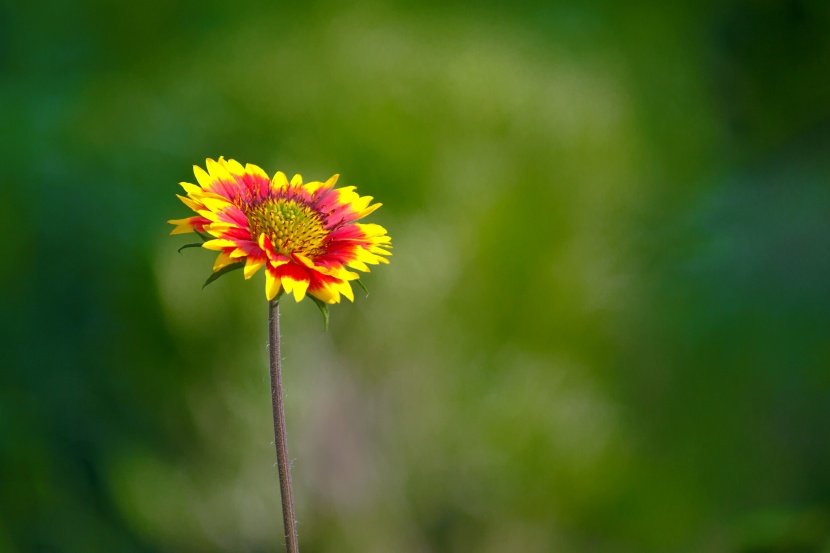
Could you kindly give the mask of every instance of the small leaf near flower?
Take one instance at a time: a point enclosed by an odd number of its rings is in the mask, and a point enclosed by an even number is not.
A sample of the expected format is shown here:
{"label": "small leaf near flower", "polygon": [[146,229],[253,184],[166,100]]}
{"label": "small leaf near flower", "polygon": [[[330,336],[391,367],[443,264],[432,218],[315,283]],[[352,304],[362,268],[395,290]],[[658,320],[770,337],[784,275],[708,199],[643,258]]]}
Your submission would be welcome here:
{"label": "small leaf near flower", "polygon": [[189,248],[201,248],[202,246],[202,242],[198,242],[200,243],[192,243],[186,244],[180,247],[177,251],[181,254],[182,250]]}
{"label": "small leaf near flower", "polygon": [[324,325],[324,331],[327,331],[329,320],[329,315],[328,304],[317,298],[313,296],[309,296],[315,303],[320,310],[323,317]]}
{"label": "small leaf near flower", "polygon": [[226,266],[210,275],[203,285],[203,289],[208,285],[217,279],[225,274],[234,270],[240,269],[245,266],[245,262],[241,261]]}

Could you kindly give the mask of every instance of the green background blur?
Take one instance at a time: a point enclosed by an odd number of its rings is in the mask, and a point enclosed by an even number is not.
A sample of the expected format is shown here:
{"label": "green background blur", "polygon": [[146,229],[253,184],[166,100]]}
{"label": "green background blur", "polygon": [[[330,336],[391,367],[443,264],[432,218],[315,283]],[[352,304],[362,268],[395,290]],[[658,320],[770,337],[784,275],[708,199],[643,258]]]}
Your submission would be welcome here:
{"label": "green background blur", "polygon": [[177,182],[194,180],[190,166],[220,155],[320,181],[340,172],[340,182],[385,204],[367,220],[387,227],[395,245],[393,260],[364,277],[372,295],[335,307],[327,334],[313,303],[282,302],[284,382],[301,546],[303,552],[830,552],[830,3],[821,1],[636,4],[610,1],[431,3],[232,3],[75,1],[0,5],[0,101],[2,138],[0,304],[0,552],[272,552],[282,547],[267,370],[267,311],[262,273],[248,283],[236,272],[201,290],[216,254],[176,248],[189,237],[168,237],[167,219],[188,216]]}

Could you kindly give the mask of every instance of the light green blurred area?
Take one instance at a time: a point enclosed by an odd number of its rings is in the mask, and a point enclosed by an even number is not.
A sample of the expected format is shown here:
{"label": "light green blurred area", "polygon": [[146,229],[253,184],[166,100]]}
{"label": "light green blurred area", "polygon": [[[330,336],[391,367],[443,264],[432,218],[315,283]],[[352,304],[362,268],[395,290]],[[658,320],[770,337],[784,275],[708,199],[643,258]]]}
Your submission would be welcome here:
{"label": "light green blurred area", "polygon": [[332,175],[385,205],[367,220],[387,227],[395,245],[392,262],[363,277],[371,293],[334,308],[328,333],[313,303],[282,300],[283,356],[289,438],[302,551],[360,552],[737,551],[749,553],[830,551],[830,291],[830,76],[830,10],[821,2],[642,5],[524,2],[463,7],[372,3],[111,5],[93,0],[42,9],[20,5],[0,8],[0,98],[6,198],[0,205],[0,228],[7,238],[0,273],[4,350],[0,393],[0,552],[259,552],[280,550],[282,532],[269,397],[264,279],[232,273],[202,291],[215,254],[178,248],[187,237],[168,237],[167,219],[185,217],[188,210],[175,199],[179,181],[195,182],[190,166],[219,155],[320,181]]}

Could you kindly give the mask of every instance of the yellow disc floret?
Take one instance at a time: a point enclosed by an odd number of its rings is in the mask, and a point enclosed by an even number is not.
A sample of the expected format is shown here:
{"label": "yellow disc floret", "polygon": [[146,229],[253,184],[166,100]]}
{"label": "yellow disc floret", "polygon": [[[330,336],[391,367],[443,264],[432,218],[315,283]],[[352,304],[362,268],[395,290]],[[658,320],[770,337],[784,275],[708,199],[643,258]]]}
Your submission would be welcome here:
{"label": "yellow disc floret", "polygon": [[312,259],[324,253],[321,247],[328,233],[320,217],[316,211],[301,202],[291,199],[270,198],[261,202],[244,206],[243,209],[251,225],[252,235],[257,236],[264,233],[269,237],[275,249],[284,255],[288,256],[292,253],[298,253]]}

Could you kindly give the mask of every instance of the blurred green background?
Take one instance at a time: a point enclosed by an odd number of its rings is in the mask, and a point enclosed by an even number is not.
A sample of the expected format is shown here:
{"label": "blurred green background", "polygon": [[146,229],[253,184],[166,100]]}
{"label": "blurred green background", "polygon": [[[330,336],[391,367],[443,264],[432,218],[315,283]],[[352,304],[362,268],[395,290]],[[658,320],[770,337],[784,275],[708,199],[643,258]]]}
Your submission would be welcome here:
{"label": "blurred green background", "polygon": [[0,552],[271,552],[283,547],[267,375],[267,310],[262,273],[249,283],[235,272],[202,291],[215,254],[178,248],[188,237],[169,237],[165,220],[188,215],[174,195],[206,157],[225,156],[318,181],[340,172],[340,182],[385,203],[369,220],[387,227],[395,245],[393,261],[364,277],[372,295],[334,308],[328,334],[312,302],[283,302],[284,382],[301,546],[303,552],[830,552],[830,5],[826,1],[626,3],[608,1],[427,3],[242,3],[85,1],[0,4],[0,97],[3,171],[0,228],[5,239],[0,267]]}

